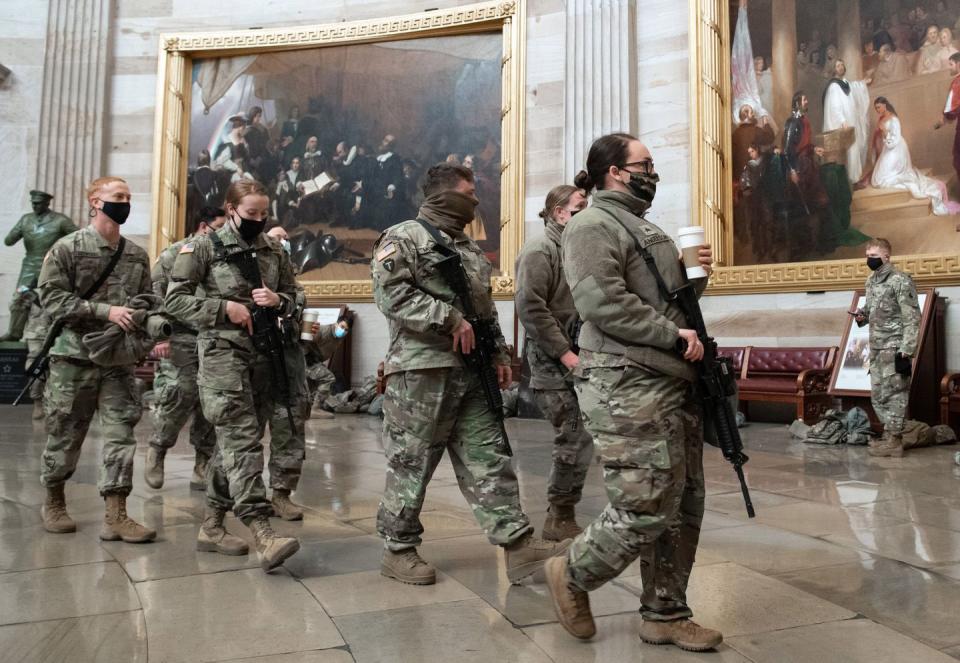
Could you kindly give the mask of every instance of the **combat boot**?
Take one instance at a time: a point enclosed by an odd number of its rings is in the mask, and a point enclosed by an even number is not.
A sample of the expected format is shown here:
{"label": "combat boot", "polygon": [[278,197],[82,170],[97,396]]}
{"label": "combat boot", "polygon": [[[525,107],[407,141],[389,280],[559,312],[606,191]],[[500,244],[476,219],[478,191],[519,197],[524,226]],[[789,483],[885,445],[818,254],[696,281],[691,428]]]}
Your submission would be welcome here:
{"label": "combat boot", "polygon": [[152,488],[157,489],[162,488],[164,481],[164,462],[166,449],[158,449],[152,446],[148,446],[145,463],[144,474],[145,483]]}
{"label": "combat boot", "polygon": [[118,493],[105,494],[106,511],[103,525],[99,536],[102,540],[109,541],[122,540],[127,543],[142,543],[154,541],[157,532],[136,522],[127,515],[125,504],[126,496]]}
{"label": "combat boot", "polygon": [[258,515],[248,526],[254,536],[256,548],[262,570],[268,572],[280,565],[299,550],[300,544],[296,538],[278,535],[272,528],[266,515]]}
{"label": "combat boot", "polygon": [[436,583],[436,573],[434,568],[420,557],[416,548],[409,548],[398,552],[384,549],[381,564],[381,575],[407,584],[418,585],[431,585]]}
{"label": "combat boot", "polygon": [[904,454],[902,435],[884,435],[882,443],[877,446],[868,449],[868,454],[875,457],[886,457],[901,458]]}
{"label": "combat boot", "polygon": [[45,413],[42,399],[38,399],[34,401],[33,406],[32,419],[35,421],[42,421],[45,417]]}
{"label": "combat boot", "polygon": [[547,516],[543,528],[543,539],[550,541],[562,541],[566,539],[572,539],[579,535],[583,530],[577,523],[575,519],[575,508],[571,505],[551,505],[548,510]]}
{"label": "combat boot", "polygon": [[723,642],[723,635],[718,631],[703,627],[689,619],[682,619],[671,621],[660,621],[644,620],[639,632],[639,636],[644,642],[657,645],[668,644],[674,644],[682,649],[695,652],[705,651],[716,648]]}
{"label": "combat boot", "polygon": [[223,510],[208,507],[198,535],[196,550],[207,552],[218,552],[225,555],[238,556],[247,555],[249,550],[247,543],[242,539],[229,533],[225,528],[224,521],[227,512]]}
{"label": "combat boot", "polygon": [[519,584],[523,579],[532,575],[538,570],[542,568],[546,560],[565,551],[573,541],[568,539],[561,542],[548,542],[535,537],[530,533],[519,540],[504,547],[504,559],[508,580],[513,584]]}
{"label": "combat boot", "polygon": [[302,507],[293,502],[290,498],[290,491],[283,489],[274,489],[271,502],[274,516],[278,517],[286,521],[295,521],[302,520],[304,515]]}
{"label": "combat boot", "polygon": [[203,454],[197,453],[192,475],[190,481],[190,490],[206,491],[206,471],[209,458]]}
{"label": "combat boot", "polygon": [[46,531],[53,533],[70,533],[76,531],[76,524],[69,516],[66,509],[65,497],[63,484],[47,487],[47,495],[42,510],[43,524]]}
{"label": "combat boot", "polygon": [[566,554],[548,559],[545,565],[545,571],[547,583],[560,624],[573,636],[582,639],[588,639],[594,636],[596,632],[596,626],[591,611],[588,593],[570,586],[567,572],[568,568],[568,560]]}

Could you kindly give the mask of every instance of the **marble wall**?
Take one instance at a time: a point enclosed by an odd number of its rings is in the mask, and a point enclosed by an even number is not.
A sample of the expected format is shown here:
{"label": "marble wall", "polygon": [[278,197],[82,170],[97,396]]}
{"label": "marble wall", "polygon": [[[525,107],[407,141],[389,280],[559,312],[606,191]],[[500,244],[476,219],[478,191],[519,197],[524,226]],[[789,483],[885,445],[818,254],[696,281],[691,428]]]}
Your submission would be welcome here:
{"label": "marble wall", "polygon": [[[526,231],[530,237],[543,231],[537,213],[549,188],[571,178],[590,141],[604,131],[633,128],[650,147],[662,178],[651,218],[670,232],[690,223],[690,165],[688,3],[677,0],[528,0],[526,178]],[[114,3],[109,38],[110,63],[103,151],[105,172],[126,176],[134,192],[134,210],[125,229],[145,245],[149,231],[150,193],[158,37],[163,32],[248,28],[359,19],[467,4],[460,0],[232,0],[228,13],[220,0],[139,0]],[[23,0],[0,4],[0,61],[13,70],[13,77],[0,92],[0,133],[8,157],[0,162],[0,184],[10,204],[0,211],[0,231],[5,232],[29,206],[26,193],[34,184],[49,1]],[[784,345],[837,344],[851,293],[709,297],[704,300],[705,314],[721,342]],[[350,304],[358,313],[354,344],[355,379],[373,373],[387,346],[386,327],[372,303]],[[11,292],[23,248],[0,248],[0,292]],[[604,81],[594,105],[569,105],[594,72]],[[627,112],[601,112],[606,105],[623,109],[624,76],[631,82],[636,105]],[[498,302],[503,328],[512,341],[514,314],[512,302]],[[947,339],[950,366],[960,368],[960,330]],[[948,329],[960,329],[960,307],[948,312]],[[620,39],[629,37],[627,48],[612,49],[603,39]],[[960,297],[960,288],[945,288],[945,296]],[[6,307],[0,308],[0,326],[6,327]]]}

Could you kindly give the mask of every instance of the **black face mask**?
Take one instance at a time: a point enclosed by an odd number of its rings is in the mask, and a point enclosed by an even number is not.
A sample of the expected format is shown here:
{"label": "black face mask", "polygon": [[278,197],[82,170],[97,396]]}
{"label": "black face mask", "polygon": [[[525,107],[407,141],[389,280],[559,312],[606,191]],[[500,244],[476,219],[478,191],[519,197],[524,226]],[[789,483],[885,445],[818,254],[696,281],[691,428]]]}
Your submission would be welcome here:
{"label": "black face mask", "polygon": [[866,261],[867,266],[873,271],[877,270],[884,265],[883,259],[879,257],[868,257]]}
{"label": "black face mask", "polygon": [[131,209],[131,204],[128,202],[119,202],[103,201],[103,206],[101,210],[105,215],[119,225],[123,225],[129,216]]}
{"label": "black face mask", "polygon": [[638,173],[630,172],[630,180],[627,185],[633,195],[646,202],[648,205],[652,203],[655,196],[659,179],[659,175],[655,173]]}
{"label": "black face mask", "polygon": [[237,228],[242,239],[249,244],[253,242],[256,238],[262,232],[265,225],[265,221],[260,221],[253,219],[244,218],[238,215]]}

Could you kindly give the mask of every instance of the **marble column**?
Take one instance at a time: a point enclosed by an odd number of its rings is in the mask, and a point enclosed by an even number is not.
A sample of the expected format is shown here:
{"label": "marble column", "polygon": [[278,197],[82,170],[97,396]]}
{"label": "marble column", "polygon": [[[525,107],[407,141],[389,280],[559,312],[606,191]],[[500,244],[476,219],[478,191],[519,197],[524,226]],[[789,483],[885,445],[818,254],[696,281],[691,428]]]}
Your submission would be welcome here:
{"label": "marble column", "polygon": [[774,112],[776,121],[781,128],[791,112],[791,102],[797,86],[797,37],[796,0],[772,0],[772,62],[771,66],[774,91]]}
{"label": "marble column", "polygon": [[564,173],[570,178],[584,168],[588,151],[593,140],[604,134],[618,131],[637,133],[636,13],[635,0],[566,0],[566,60]]}
{"label": "marble column", "polygon": [[42,106],[37,160],[36,187],[54,195],[53,208],[66,214],[79,224],[86,222],[85,186],[96,177],[108,174],[102,172],[104,151],[104,128],[106,116],[109,43],[109,30],[112,6],[111,0],[50,0],[47,24],[47,46],[44,64],[42,98],[36,101]]}
{"label": "marble column", "polygon": [[861,23],[860,16],[860,0],[838,0],[836,20],[837,28],[837,42],[839,57],[845,62],[848,80],[859,80],[863,78],[862,63],[862,48],[860,30]]}

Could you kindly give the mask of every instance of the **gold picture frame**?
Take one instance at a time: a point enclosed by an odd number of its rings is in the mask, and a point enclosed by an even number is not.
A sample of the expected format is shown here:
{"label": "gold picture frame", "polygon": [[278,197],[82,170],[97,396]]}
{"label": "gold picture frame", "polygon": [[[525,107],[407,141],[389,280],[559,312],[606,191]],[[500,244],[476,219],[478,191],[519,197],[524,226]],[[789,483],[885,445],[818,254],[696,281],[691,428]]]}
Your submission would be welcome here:
{"label": "gold picture frame", "polygon": [[[750,265],[733,265],[733,202],[730,158],[731,154],[731,21],[729,0],[690,0],[690,33],[691,156],[691,211],[693,222],[704,227],[707,240],[713,245],[717,266],[711,277],[707,294],[719,295],[850,290],[862,287],[870,273],[863,259],[831,260]],[[910,274],[918,287],[960,284],[960,252],[895,256],[895,262],[900,269]]]}
{"label": "gold picture frame", "polygon": [[[184,235],[193,59],[258,54],[323,47],[498,32],[502,34],[501,86],[500,233],[499,273],[490,279],[495,299],[512,299],[514,292],[514,263],[523,241],[525,96],[525,0],[499,0],[425,12],[370,20],[268,29],[165,34],[160,38],[154,146],[153,197],[150,249],[152,257]],[[301,281],[311,304],[329,301],[372,301],[372,284],[369,279],[345,281]]]}

